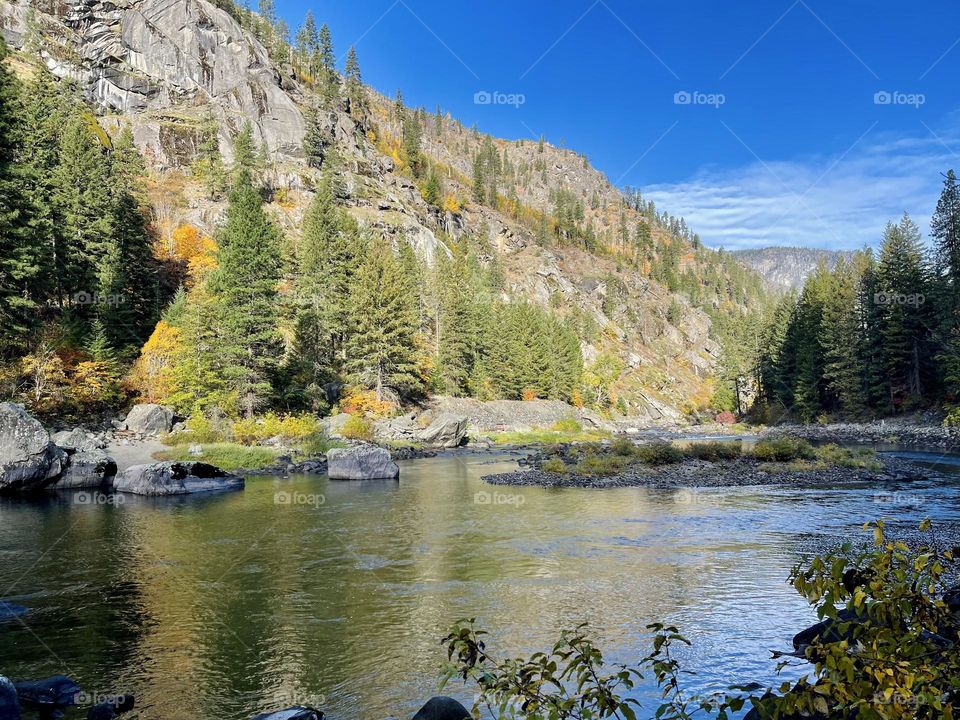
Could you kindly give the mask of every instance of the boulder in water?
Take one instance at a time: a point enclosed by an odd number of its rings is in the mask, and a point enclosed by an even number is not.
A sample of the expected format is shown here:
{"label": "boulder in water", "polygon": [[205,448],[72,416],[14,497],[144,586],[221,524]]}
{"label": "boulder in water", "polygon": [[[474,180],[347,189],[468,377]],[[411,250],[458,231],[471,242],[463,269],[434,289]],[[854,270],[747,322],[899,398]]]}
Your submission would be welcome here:
{"label": "boulder in water", "polygon": [[461,703],[454,699],[446,696],[434,696],[418,711],[412,720],[472,720],[472,715]]}
{"label": "boulder in water", "polygon": [[235,490],[244,489],[245,481],[241,477],[227,473],[219,468],[202,462],[186,461],[169,461],[157,463],[133,466],[116,475],[113,486],[114,491],[149,496],[163,496]]}
{"label": "boulder in water", "polygon": [[0,675],[0,720],[20,720],[21,716],[21,711],[17,692],[15,687],[9,679]]}
{"label": "boulder in water", "polygon": [[395,479],[399,477],[399,467],[393,461],[389,452],[385,449],[373,446],[357,446],[348,448],[334,448],[327,453],[328,475],[331,480],[352,480]]}
{"label": "boulder in water", "polygon": [[323,720],[324,715],[321,711],[306,707],[300,706],[296,706],[282,710],[269,713],[258,714],[251,720]]}
{"label": "boulder in water", "polygon": [[6,602],[0,599],[0,623],[14,619],[28,612],[28,608],[23,606]]}
{"label": "boulder in water", "polygon": [[41,680],[15,682],[14,686],[22,705],[33,707],[48,711],[54,709],[77,705],[77,696],[81,694],[82,690],[76,682],[65,676],[59,675]]}
{"label": "boulder in water", "polygon": [[429,426],[420,431],[417,437],[420,442],[433,447],[453,448],[459,446],[465,437],[468,420],[466,416],[456,415],[449,413],[441,413],[433,419]]}
{"label": "boulder in water", "polygon": [[106,487],[117,472],[117,466],[113,459],[102,450],[95,449],[77,451],[69,456],[66,468],[50,488],[56,490],[83,489],[97,489]]}
{"label": "boulder in water", "polygon": [[66,463],[66,454],[50,441],[49,434],[37,420],[27,413],[22,406],[11,403],[0,403],[0,493],[27,492],[40,490],[53,481],[62,471]]}
{"label": "boulder in water", "polygon": [[174,415],[172,408],[155,404],[138,404],[133,407],[128,414],[123,424],[123,429],[144,435],[154,436],[169,433],[173,425]]}

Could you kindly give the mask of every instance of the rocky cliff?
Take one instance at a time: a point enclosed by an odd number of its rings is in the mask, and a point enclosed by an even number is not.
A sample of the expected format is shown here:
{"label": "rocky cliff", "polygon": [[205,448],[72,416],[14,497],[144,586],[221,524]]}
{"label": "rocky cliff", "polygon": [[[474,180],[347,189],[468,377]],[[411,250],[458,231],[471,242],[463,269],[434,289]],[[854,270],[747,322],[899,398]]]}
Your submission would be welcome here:
{"label": "rocky cliff", "polygon": [[779,289],[801,289],[808,275],[813,272],[819,262],[824,261],[831,270],[840,258],[849,260],[853,253],[848,251],[837,251],[812,248],[784,247],[769,247],[736,251],[732,253],[743,263],[757,272],[772,286]]}
{"label": "rocky cliff", "polygon": [[[626,262],[615,238],[625,226],[649,225],[654,245],[670,245],[668,233],[627,206],[623,194],[579,154],[531,140],[493,142],[514,170],[508,199],[493,205],[466,201],[461,208],[443,211],[425,201],[416,181],[398,165],[395,151],[400,133],[390,101],[368,90],[369,109],[359,116],[342,96],[320,112],[319,129],[325,152],[335,149],[344,167],[342,201],[362,224],[399,242],[408,242],[428,260],[467,233],[484,236],[505,270],[508,296],[523,297],[589,324],[593,330],[583,334],[583,354],[587,366],[603,353],[618,355],[625,367],[616,392],[629,412],[654,421],[672,419],[709,396],[709,379],[720,355],[709,317],[683,293],[674,292],[650,278],[649,268]],[[275,191],[271,208],[293,243],[318,173],[302,160],[306,108],[316,100],[291,67],[275,63],[264,46],[227,11],[204,0],[0,0],[0,31],[23,57],[38,56],[57,77],[73,80],[101,114],[100,122],[109,133],[128,122],[159,184],[176,185],[176,199],[157,200],[156,214],[167,226],[187,220],[211,232],[222,218],[223,203],[209,200],[192,182],[189,170],[209,127],[216,127],[221,152],[229,163],[233,140],[247,119],[269,155],[267,181]],[[442,172],[446,191],[469,200],[472,161],[488,138],[449,117],[424,115],[423,150]],[[561,188],[585,207],[583,220],[598,237],[602,249],[538,244],[531,217],[547,218],[553,197]],[[716,288],[732,285],[712,253],[701,247],[684,249],[679,270],[695,277],[712,273]],[[732,292],[713,301],[713,310],[738,313],[750,300]]]}

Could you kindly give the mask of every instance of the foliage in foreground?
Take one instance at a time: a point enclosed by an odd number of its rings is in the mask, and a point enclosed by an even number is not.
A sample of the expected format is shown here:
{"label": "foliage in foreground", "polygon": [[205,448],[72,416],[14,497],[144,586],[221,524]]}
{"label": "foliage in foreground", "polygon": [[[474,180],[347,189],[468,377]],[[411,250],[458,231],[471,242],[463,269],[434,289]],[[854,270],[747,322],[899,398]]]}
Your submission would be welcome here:
{"label": "foliage in foreground", "polygon": [[225,470],[232,471],[240,469],[258,469],[272,465],[276,462],[278,454],[274,449],[263,447],[250,447],[229,443],[201,444],[202,456],[193,456],[189,454],[189,445],[178,445],[166,450],[155,453],[154,457],[159,460],[189,461],[198,460],[212,464]]}
{"label": "foliage in foreground", "polygon": [[[487,650],[486,633],[469,620],[458,622],[443,641],[449,655],[442,685],[457,677],[476,684],[475,718],[483,711],[498,719],[550,720],[608,718],[635,719],[641,705],[629,694],[650,672],[661,691],[662,702],[646,716],[671,720],[708,716],[725,719],[747,707],[753,707],[748,716],[762,720],[805,718],[836,720],[952,719],[960,702],[960,655],[957,651],[960,627],[960,587],[949,587],[955,578],[958,548],[945,551],[928,544],[914,548],[886,537],[883,521],[864,526],[873,532],[874,545],[858,552],[848,543],[836,551],[795,566],[789,581],[827,625],[799,654],[813,669],[798,680],[753,693],[734,686],[727,693],[699,696],[685,692],[679,679],[685,672],[670,650],[675,643],[690,644],[675,628],[653,623],[647,627],[653,634],[653,650],[634,665],[607,665],[584,625],[562,633],[559,642],[548,653],[538,652],[528,658],[498,659]],[[929,520],[920,525],[922,535],[930,532]],[[777,665],[778,672],[796,659],[792,658]]]}

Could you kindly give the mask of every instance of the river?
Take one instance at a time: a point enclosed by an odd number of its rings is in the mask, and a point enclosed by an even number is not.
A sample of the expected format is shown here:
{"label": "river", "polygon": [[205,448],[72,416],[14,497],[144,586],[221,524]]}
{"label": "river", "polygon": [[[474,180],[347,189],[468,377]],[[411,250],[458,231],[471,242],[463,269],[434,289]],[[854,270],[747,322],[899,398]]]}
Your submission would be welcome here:
{"label": "river", "polygon": [[[948,527],[960,526],[960,477],[948,459],[949,480],[898,487],[781,488],[756,487],[703,490],[491,488],[480,476],[516,469],[511,456],[470,454],[402,462],[400,482],[329,482],[326,477],[252,478],[240,494],[172,499],[113,498],[77,492],[41,502],[0,499],[0,599],[29,608],[26,615],[0,623],[0,673],[15,679],[67,674],[92,694],[135,693],[139,720],[245,720],[258,712],[300,703],[320,706],[331,720],[407,718],[437,690],[438,671],[445,657],[439,640],[454,620],[470,616],[491,633],[490,650],[503,656],[549,648],[561,630],[589,620],[609,660],[630,662],[647,652],[646,624],[659,620],[675,623],[694,645],[682,655],[694,689],[718,688],[733,682],[771,682],[775,677],[769,650],[789,650],[792,635],[815,620],[814,613],[785,582],[790,569],[804,554],[861,537],[860,524],[882,515],[905,527],[929,516]],[[652,716],[655,689],[644,685],[637,695]],[[472,692],[456,683],[446,690],[471,706]]]}

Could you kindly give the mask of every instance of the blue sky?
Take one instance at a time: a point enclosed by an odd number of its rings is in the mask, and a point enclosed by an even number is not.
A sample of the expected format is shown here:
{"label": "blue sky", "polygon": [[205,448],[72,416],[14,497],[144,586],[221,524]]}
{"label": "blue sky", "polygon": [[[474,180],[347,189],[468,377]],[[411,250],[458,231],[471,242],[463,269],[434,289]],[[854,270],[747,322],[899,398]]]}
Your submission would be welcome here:
{"label": "blue sky", "polygon": [[[960,106],[957,81],[960,64],[960,7],[955,3],[776,0],[772,2],[630,2],[626,0],[492,0],[464,3],[423,0],[360,0],[306,4],[297,0],[279,0],[278,9],[295,28],[308,7],[331,28],[340,58],[355,43],[366,82],[390,95],[399,87],[410,105],[441,106],[468,125],[507,139],[543,135],[550,141],[585,153],[615,184],[637,186],[666,209],[685,217],[710,246],[744,247],[780,244],[849,248],[876,242],[886,221],[908,210],[925,229],[938,192],[941,172],[960,165]],[[477,104],[476,92],[523,95],[523,104]]]}

